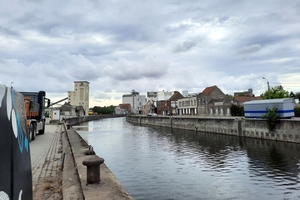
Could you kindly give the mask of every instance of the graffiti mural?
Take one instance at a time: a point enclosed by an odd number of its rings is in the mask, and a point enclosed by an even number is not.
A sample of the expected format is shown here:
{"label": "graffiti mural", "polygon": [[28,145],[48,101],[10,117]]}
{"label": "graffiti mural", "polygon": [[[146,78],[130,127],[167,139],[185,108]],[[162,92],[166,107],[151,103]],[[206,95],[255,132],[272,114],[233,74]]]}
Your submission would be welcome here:
{"label": "graffiti mural", "polygon": [[30,150],[29,141],[26,132],[26,120],[23,95],[10,88],[0,85],[0,161],[1,159],[0,168],[0,200],[28,200],[32,199],[32,176],[31,169]]}

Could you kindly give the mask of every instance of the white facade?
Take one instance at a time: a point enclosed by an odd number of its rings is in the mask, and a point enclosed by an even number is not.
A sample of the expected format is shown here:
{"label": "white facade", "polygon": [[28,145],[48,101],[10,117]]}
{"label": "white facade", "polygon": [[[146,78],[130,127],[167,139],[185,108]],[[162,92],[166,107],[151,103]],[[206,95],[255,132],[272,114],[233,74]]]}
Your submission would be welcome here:
{"label": "white facade", "polygon": [[157,94],[157,101],[166,100],[167,100],[175,93],[173,92],[168,92],[162,91],[158,91]]}
{"label": "white facade", "polygon": [[52,110],[50,114],[51,118],[51,120],[59,120],[60,118],[60,110]]}
{"label": "white facade", "polygon": [[146,99],[145,95],[139,95],[139,92],[137,92],[134,90],[132,90],[131,94],[124,94],[122,97],[122,104],[130,104],[131,106],[131,112],[137,114],[141,112],[143,112],[143,108],[146,103]]}
{"label": "white facade", "polygon": [[68,91],[68,100],[71,105],[76,106],[81,106],[84,108],[85,114],[86,115],[88,115],[89,107],[89,82],[85,81],[74,81],[74,91]]}
{"label": "white facade", "polygon": [[197,96],[190,96],[192,97],[187,97],[182,99],[178,99],[177,101],[177,105],[179,110],[179,114],[182,115],[196,115],[198,114],[197,109]]}

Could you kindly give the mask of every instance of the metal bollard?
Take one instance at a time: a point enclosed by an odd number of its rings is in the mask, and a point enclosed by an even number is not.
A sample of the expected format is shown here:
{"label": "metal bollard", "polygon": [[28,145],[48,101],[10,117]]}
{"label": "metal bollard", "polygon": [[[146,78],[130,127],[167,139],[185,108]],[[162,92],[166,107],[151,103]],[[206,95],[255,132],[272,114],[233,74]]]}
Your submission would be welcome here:
{"label": "metal bollard", "polygon": [[83,165],[87,166],[87,184],[99,183],[100,181],[100,166],[104,161],[104,159],[99,157],[96,155],[89,155],[91,156],[86,156],[88,157],[84,160],[82,162]]}

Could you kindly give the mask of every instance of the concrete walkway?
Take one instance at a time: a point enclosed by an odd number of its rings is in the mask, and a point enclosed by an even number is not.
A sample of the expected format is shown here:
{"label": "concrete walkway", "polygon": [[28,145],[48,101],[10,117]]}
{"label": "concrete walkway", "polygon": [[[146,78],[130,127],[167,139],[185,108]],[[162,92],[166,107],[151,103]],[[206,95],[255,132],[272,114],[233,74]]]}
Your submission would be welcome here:
{"label": "concrete walkway", "polygon": [[62,148],[61,135],[62,129],[62,125],[46,125],[45,133],[42,135],[37,135],[36,139],[30,142],[31,161],[32,169],[32,177],[33,199],[62,199],[61,182],[61,173],[60,166],[61,168]]}

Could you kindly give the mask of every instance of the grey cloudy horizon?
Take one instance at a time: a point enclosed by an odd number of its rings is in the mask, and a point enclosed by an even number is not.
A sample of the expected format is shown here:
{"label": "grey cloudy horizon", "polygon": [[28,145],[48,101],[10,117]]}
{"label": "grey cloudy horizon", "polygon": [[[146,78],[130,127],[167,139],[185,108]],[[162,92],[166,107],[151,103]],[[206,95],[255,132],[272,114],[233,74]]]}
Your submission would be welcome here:
{"label": "grey cloudy horizon", "polygon": [[84,1],[75,0],[57,1],[38,1],[26,0],[7,1],[1,0],[0,12],[0,83],[9,86],[13,81],[13,87],[19,91],[34,91],[45,90],[50,98],[55,101],[67,97],[67,91],[73,91],[73,81],[90,81],[90,105],[108,106],[122,103],[122,95],[129,93],[134,89],[144,95],[148,92],[165,91],[180,91],[187,90],[191,93],[201,92],[205,87],[216,85],[226,94],[253,89],[257,96],[267,89],[266,77],[271,87],[281,85],[288,91],[300,92],[300,0],[285,1],[281,0],[251,1],[228,0],[224,1],[185,1],[173,0],[157,1],[153,0],[139,1],[134,0]]}

